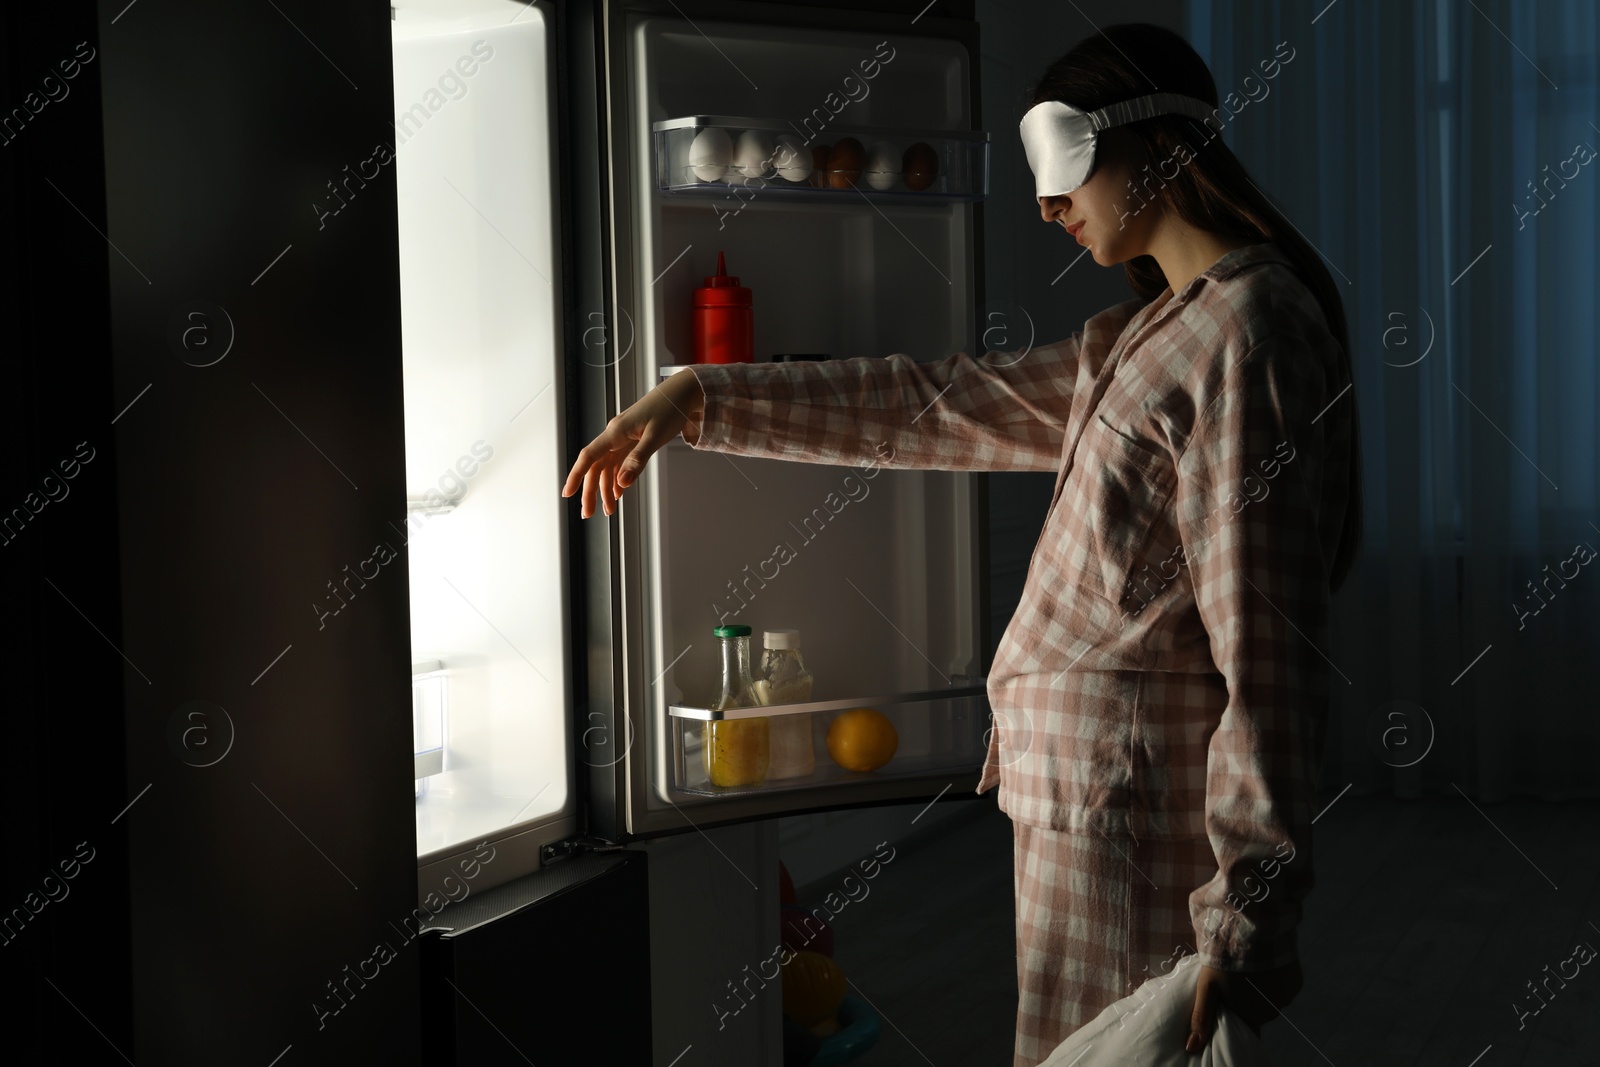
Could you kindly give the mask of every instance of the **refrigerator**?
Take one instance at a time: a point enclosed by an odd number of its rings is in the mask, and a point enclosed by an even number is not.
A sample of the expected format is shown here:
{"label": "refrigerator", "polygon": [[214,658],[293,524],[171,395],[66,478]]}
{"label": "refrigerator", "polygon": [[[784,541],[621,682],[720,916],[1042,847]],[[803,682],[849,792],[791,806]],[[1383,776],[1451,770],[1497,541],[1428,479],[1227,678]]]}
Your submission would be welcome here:
{"label": "refrigerator", "polygon": [[[578,501],[557,496],[571,461],[609,418],[694,359],[690,304],[720,259],[752,294],[753,356],[939,360],[957,351],[979,354],[981,209],[988,185],[988,133],[978,129],[977,24],[936,14],[735,2],[528,5],[502,0],[395,4],[395,87],[418,847],[425,873],[492,837],[509,873],[610,843],[830,809],[972,796],[991,727],[984,682],[987,612],[983,475],[971,472],[830,466],[698,451],[679,438],[659,449],[613,515],[578,519]],[[720,679],[718,624],[750,625],[752,669],[759,669],[767,630],[795,629],[814,684],[809,702],[757,709],[762,717],[799,716],[812,740],[813,772],[730,788],[709,781],[703,752]],[[866,706],[888,717],[897,739],[893,758],[873,771],[849,771],[831,759],[827,733],[837,715]],[[821,145],[836,153],[831,167],[810,153]]]}
{"label": "refrigerator", "polygon": [[[41,113],[15,145],[20,230],[41,264],[18,292],[52,291],[50,329],[35,329],[40,462],[54,463],[87,439],[100,457],[12,551],[38,552],[44,687],[67,730],[23,732],[31,775],[53,778],[49,804],[36,804],[29,880],[86,841],[102,855],[28,933],[41,978],[24,1008],[40,1047],[104,1046],[138,1061],[419,1062],[418,1036],[445,1004],[484,1041],[510,1033],[524,1050],[591,1038],[509,984],[536,973],[581,994],[638,962],[625,954],[644,881],[633,841],[789,814],[970,795],[983,751],[983,535],[978,477],[950,472],[852,472],[664,449],[616,517],[585,520],[557,492],[572,457],[617,411],[686,359],[687,299],[721,252],[753,293],[756,351],[934,359],[976,344],[984,146],[976,115],[976,27],[938,13],[750,4],[397,0],[393,5],[227,7],[179,3],[67,5],[33,50],[39,71],[84,55],[72,98]],[[841,705],[873,705],[896,719],[901,747],[873,773],[832,768],[819,740],[814,778],[716,794],[692,774],[714,657],[709,607],[781,538],[795,538],[796,557],[738,616],[756,630],[796,627],[816,681],[815,733]],[[771,189],[726,218],[742,188],[677,189],[657,168],[677,131],[800,123],[821,107],[823,136],[929,144],[948,182],[919,189]],[[540,930],[502,939],[508,985],[456,971],[456,989],[431,985],[438,931],[504,930],[494,910],[577,893],[613,923],[567,922],[563,952]],[[61,321],[110,337],[106,356],[59,359]],[[871,492],[800,532],[850,475]],[[637,1010],[640,988],[609,982],[605,1008]],[[105,939],[94,968],[77,948]]]}

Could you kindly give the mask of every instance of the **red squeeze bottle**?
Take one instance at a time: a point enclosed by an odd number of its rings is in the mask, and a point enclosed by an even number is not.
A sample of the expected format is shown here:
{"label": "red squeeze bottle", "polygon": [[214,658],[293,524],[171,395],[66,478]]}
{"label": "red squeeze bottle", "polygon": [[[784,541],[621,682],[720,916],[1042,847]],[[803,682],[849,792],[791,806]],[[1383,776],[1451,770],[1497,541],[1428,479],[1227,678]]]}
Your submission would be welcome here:
{"label": "red squeeze bottle", "polygon": [[753,325],[752,292],[749,288],[740,286],[738,276],[727,276],[723,251],[719,251],[716,275],[704,277],[704,286],[693,291],[692,306],[692,345],[694,362],[700,363],[721,364],[753,361]]}

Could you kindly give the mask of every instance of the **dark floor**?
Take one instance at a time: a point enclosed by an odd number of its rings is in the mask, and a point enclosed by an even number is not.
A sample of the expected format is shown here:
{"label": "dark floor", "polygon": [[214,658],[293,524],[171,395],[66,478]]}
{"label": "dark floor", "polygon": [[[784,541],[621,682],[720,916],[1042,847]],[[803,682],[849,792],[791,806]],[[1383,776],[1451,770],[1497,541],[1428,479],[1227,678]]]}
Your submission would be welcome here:
{"label": "dark floor", "polygon": [[[1332,1064],[1336,1067],[1482,1067],[1600,1065],[1600,957],[1565,982],[1549,977],[1545,1008],[1520,1020],[1517,1012],[1538,1006],[1527,985],[1555,974],[1580,941],[1600,950],[1600,803],[1552,805],[1529,801],[1477,807],[1462,797],[1407,802],[1344,795],[1317,822],[1318,873],[1301,936],[1304,988],[1284,1017],[1263,1030],[1275,1066]],[[1010,1067],[1016,998],[1010,821],[985,804],[974,818],[953,823],[947,834],[900,853],[874,882],[869,904],[842,910],[835,923],[836,957],[858,996],[871,1000],[885,1020],[881,1042],[858,1062],[862,1067]]]}

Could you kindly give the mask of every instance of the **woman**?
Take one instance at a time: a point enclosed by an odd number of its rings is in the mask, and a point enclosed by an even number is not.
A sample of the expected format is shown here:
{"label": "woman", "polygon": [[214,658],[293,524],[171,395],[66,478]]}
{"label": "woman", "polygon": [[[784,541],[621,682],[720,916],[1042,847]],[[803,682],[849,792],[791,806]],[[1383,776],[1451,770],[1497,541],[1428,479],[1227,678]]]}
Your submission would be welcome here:
{"label": "woman", "polygon": [[1300,990],[1297,926],[1311,884],[1312,795],[1328,710],[1328,600],[1350,569],[1360,531],[1357,421],[1342,301],[1316,253],[1258,191],[1216,131],[1227,119],[1206,64],[1180,37],[1158,26],[1109,26],[1049,66],[1021,123],[1043,219],[1064,226],[1102,267],[1121,263],[1137,297],[1096,314],[1072,338],[1019,357],[994,353],[918,365],[902,354],[810,364],[699,366],[671,377],[620,415],[579,455],[562,490],[592,515],[597,496],[608,515],[651,454],[679,432],[697,448],[820,462],[914,468],[1058,471],[1055,494],[1018,609],[998,649],[987,683],[997,722],[978,791],[994,787],[1014,826],[1019,996],[1015,1065],[1032,1067],[1075,1029],[1189,952],[1201,957],[1187,1050],[1209,1039],[1221,1003],[1258,1033]]}

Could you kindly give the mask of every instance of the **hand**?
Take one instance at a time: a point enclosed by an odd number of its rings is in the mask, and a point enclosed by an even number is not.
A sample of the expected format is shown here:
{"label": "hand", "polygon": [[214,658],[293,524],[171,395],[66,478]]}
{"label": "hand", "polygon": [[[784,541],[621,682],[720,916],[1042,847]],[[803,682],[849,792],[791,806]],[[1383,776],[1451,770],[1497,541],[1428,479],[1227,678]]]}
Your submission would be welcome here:
{"label": "hand", "polygon": [[1261,1026],[1279,1015],[1281,1006],[1286,1006],[1299,992],[1303,984],[1300,962],[1297,956],[1290,965],[1267,971],[1243,973],[1228,972],[1200,964],[1196,987],[1196,996],[1191,1018],[1191,1031],[1186,1041],[1185,1051],[1195,1053],[1201,1051],[1214,1032],[1218,1006],[1225,1003],[1230,1013],[1241,1020],[1259,1037]]}
{"label": "hand", "polygon": [[602,433],[581,450],[564,483],[561,495],[568,498],[582,486],[582,518],[592,517],[597,491],[606,514],[613,515],[620,491],[633,483],[652,453],[681,433],[689,444],[697,442],[704,409],[704,393],[693,372],[679,370],[623,412],[611,419]]}

